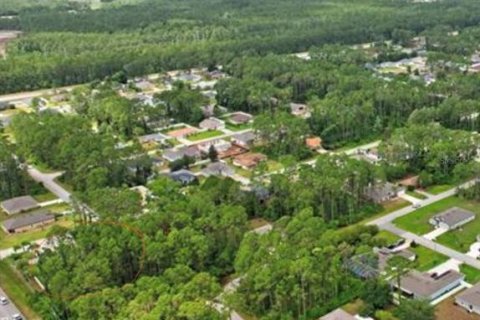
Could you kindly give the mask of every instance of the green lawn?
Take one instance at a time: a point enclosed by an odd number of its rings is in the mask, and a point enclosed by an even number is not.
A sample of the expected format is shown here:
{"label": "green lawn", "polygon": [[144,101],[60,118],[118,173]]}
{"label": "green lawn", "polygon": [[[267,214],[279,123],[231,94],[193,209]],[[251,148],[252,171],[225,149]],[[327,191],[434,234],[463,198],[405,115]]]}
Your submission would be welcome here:
{"label": "green lawn", "polygon": [[233,131],[240,131],[248,129],[252,127],[251,124],[241,124],[237,125],[227,122],[226,125],[226,129]]}
{"label": "green lawn", "polygon": [[365,219],[359,223],[364,224],[368,222],[381,217],[390,213],[398,210],[408,206],[411,204],[407,201],[401,198],[397,198],[382,204],[383,208],[381,211]]}
{"label": "green lawn", "polygon": [[278,171],[284,168],[284,166],[280,163],[273,160],[267,160],[266,165],[267,163],[268,172],[273,172]]}
{"label": "green lawn", "polygon": [[407,215],[394,220],[394,224],[400,228],[414,233],[420,235],[426,234],[434,229],[432,225],[429,224],[429,219],[434,215],[455,206],[464,208],[480,214],[480,208],[477,203],[467,201],[457,197],[453,196],[424,207],[422,207],[415,211]]}
{"label": "green lawn", "polygon": [[480,208],[477,204],[474,211],[473,208],[467,208],[477,214],[476,219],[455,230],[445,233],[440,236],[436,240],[437,242],[460,252],[464,252],[465,253],[469,251],[471,245],[475,242],[478,235],[480,235]]}
{"label": "green lawn", "polygon": [[11,265],[5,260],[0,260],[0,282],[2,289],[4,289],[8,296],[12,299],[15,304],[26,317],[27,319],[34,320],[41,318],[30,308],[29,303],[29,297],[30,293],[33,293],[33,289],[28,285],[20,275],[16,273]]}
{"label": "green lawn", "polygon": [[427,248],[422,246],[416,246],[418,247],[413,247],[409,248],[418,256],[415,262],[415,268],[420,271],[427,271],[445,262],[450,258]]}
{"label": "green lawn", "polygon": [[444,185],[435,185],[427,188],[426,191],[427,192],[431,194],[436,195],[442,193],[451,189],[454,188],[454,185],[446,184],[442,184]]}
{"label": "green lawn", "polygon": [[187,139],[191,141],[197,141],[223,135],[225,133],[219,130],[207,130],[209,131],[205,131],[193,134],[188,136]]}
{"label": "green lawn", "polygon": [[415,191],[406,191],[406,195],[407,194],[418,199],[423,200],[428,198],[424,195]]}
{"label": "green lawn", "polygon": [[39,202],[44,202],[51,201],[57,199],[57,197],[53,194],[51,192],[47,192],[42,194],[36,195],[34,196],[35,200]]}
{"label": "green lawn", "polygon": [[396,243],[400,238],[400,237],[388,231],[382,230],[381,229],[374,237],[374,238],[380,240],[384,240],[387,245],[391,245]]}
{"label": "green lawn", "polygon": [[479,282],[480,280],[480,270],[465,264],[461,264],[463,265],[460,265],[460,272],[464,274],[465,274],[465,281],[471,284],[475,284]]}

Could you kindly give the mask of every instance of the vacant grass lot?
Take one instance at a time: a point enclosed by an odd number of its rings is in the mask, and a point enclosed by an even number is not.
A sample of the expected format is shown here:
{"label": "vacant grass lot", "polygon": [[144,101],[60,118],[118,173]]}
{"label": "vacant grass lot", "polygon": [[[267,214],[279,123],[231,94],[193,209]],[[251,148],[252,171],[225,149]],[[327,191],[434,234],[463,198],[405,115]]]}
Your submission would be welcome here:
{"label": "vacant grass lot", "polygon": [[429,224],[429,219],[436,214],[456,206],[478,213],[480,213],[480,208],[477,203],[467,201],[457,197],[453,196],[421,208],[407,215],[394,220],[394,224],[403,229],[414,233],[420,235],[426,234],[434,229],[432,225]]}
{"label": "vacant grass lot", "polygon": [[227,122],[226,125],[226,129],[233,131],[240,131],[244,130],[249,129],[252,127],[251,124],[247,123],[248,124],[234,124]]}
{"label": "vacant grass lot", "polygon": [[449,190],[455,187],[454,185],[444,184],[442,185],[435,185],[427,188],[425,191],[431,194],[436,195]]}
{"label": "vacant grass lot", "polygon": [[437,242],[449,247],[455,250],[465,253],[469,251],[471,245],[475,242],[477,237],[480,233],[480,208],[477,203],[474,208],[470,208],[468,209],[478,214],[477,215],[476,219],[468,223],[460,228],[443,234],[436,239]]}
{"label": "vacant grass lot", "polygon": [[220,136],[224,134],[222,131],[218,130],[208,130],[210,131],[205,131],[193,134],[188,136],[187,139],[191,141],[198,141],[206,139],[215,137]]}
{"label": "vacant grass lot", "polygon": [[387,245],[391,245],[396,243],[400,238],[400,237],[388,231],[382,230],[376,234],[374,238],[379,240],[383,240]]}
{"label": "vacant grass lot", "polygon": [[415,268],[420,271],[427,271],[445,262],[449,259],[448,257],[422,246],[418,246],[416,247],[410,247],[410,250],[414,252],[417,256],[415,263]]}

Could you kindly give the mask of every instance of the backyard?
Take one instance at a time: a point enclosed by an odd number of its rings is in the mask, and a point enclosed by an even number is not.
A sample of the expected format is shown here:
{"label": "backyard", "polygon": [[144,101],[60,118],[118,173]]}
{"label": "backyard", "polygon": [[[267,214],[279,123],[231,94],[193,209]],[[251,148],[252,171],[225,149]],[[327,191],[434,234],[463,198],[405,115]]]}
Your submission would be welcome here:
{"label": "backyard", "polygon": [[422,271],[427,271],[445,262],[449,259],[448,257],[422,246],[417,246],[415,247],[410,247],[410,250],[416,254],[417,256],[415,263],[415,269]]}

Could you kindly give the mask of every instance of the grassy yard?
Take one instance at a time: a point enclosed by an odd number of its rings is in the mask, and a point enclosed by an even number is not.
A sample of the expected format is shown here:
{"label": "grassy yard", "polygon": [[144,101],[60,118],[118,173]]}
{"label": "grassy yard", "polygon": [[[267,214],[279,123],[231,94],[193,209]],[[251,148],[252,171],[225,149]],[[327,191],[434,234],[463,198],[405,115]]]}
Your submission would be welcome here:
{"label": "grassy yard", "polygon": [[251,124],[240,124],[238,125],[227,122],[225,126],[226,128],[227,129],[233,131],[240,131],[244,130],[249,129],[252,127]]}
{"label": "grassy yard", "polygon": [[460,265],[460,272],[466,275],[465,276],[465,281],[471,284],[475,284],[479,282],[480,280],[480,270],[465,264],[461,264],[463,265]]}
{"label": "grassy yard", "polygon": [[397,198],[390,201],[386,202],[382,204],[383,208],[381,211],[361,221],[362,225],[370,221],[381,217],[390,213],[398,210],[408,206],[411,204],[407,201],[401,198]]}
{"label": "grassy yard", "polygon": [[415,268],[420,271],[427,271],[447,261],[448,257],[422,246],[415,247],[411,247],[410,250],[414,252],[417,256],[415,263]]}
{"label": "grassy yard", "polygon": [[34,196],[35,200],[39,202],[44,202],[51,201],[57,199],[57,197],[53,194],[51,192],[47,192],[42,194],[36,195]]}
{"label": "grassy yard", "polygon": [[31,242],[40,239],[45,238],[48,233],[54,225],[57,225],[69,228],[73,227],[73,223],[72,219],[63,218],[53,224],[47,226],[43,228],[33,230],[21,233],[15,234],[7,234],[2,230],[0,230],[0,249],[4,249],[13,247],[18,246],[25,242]]}
{"label": "grassy yard", "polygon": [[380,240],[384,240],[387,245],[390,245],[396,243],[400,238],[400,237],[388,231],[382,230],[381,231],[377,233],[374,237],[376,239]]}
{"label": "grassy yard", "polygon": [[32,320],[41,319],[29,306],[29,294],[33,293],[33,289],[28,285],[20,275],[16,273],[10,264],[5,259],[0,262],[0,282],[2,289],[4,289],[8,296],[12,299],[15,304],[26,317],[28,319]]}
{"label": "grassy yard", "polygon": [[480,208],[478,204],[473,208],[466,208],[476,213],[477,215],[476,219],[455,230],[445,233],[440,236],[436,239],[438,243],[440,243],[455,250],[462,252],[468,252],[471,245],[475,242],[477,237],[480,233]]}
{"label": "grassy yard", "polygon": [[215,137],[220,136],[224,134],[222,131],[218,130],[207,130],[209,131],[205,131],[193,134],[188,136],[187,139],[191,141],[198,141],[206,139]]}
{"label": "grassy yard", "polygon": [[250,220],[249,221],[249,229],[252,230],[266,225],[270,223],[266,220],[262,218],[254,218]]}
{"label": "grassy yard", "polygon": [[406,194],[421,200],[427,199],[428,198],[424,195],[415,191],[406,191]]}
{"label": "grassy yard", "polygon": [[419,209],[407,215],[394,220],[395,225],[405,230],[421,235],[425,234],[433,230],[433,226],[429,224],[429,220],[432,216],[455,206],[463,208],[480,214],[480,208],[477,203],[467,201],[457,197],[453,196]]}
{"label": "grassy yard", "polygon": [[448,184],[444,184],[442,185],[436,185],[426,188],[425,192],[435,195],[442,193],[451,189],[455,187],[456,186]]}

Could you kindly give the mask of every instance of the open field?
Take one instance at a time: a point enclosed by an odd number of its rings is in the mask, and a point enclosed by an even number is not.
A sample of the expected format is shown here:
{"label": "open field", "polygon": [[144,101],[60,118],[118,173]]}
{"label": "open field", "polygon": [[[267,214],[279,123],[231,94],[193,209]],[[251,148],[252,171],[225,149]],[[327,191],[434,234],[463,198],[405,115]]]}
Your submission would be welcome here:
{"label": "open field", "polygon": [[14,301],[16,305],[20,310],[26,317],[27,319],[32,320],[41,319],[29,306],[29,294],[34,291],[24,280],[19,274],[17,274],[7,260],[0,260],[0,282],[2,287],[10,298]]}

